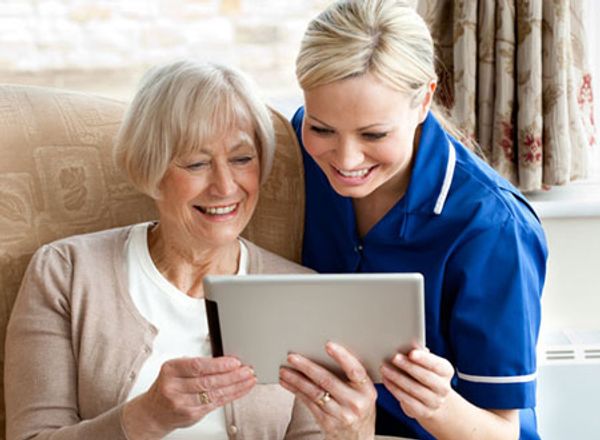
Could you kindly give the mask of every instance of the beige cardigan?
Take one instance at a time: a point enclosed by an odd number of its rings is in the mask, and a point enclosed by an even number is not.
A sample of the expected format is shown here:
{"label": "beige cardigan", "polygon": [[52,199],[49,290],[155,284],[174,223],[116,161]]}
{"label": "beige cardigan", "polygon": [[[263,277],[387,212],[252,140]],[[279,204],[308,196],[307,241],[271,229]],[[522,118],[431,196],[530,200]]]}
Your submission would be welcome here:
{"label": "beige cardigan", "polygon": [[[122,408],[140,368],[149,356],[157,330],[140,315],[127,290],[127,275],[125,271],[124,248],[132,227],[125,227],[67,238],[42,247],[34,255],[27,270],[12,313],[7,332],[5,374],[7,426],[7,439],[34,439],[115,440],[127,438],[121,424]],[[225,407],[226,418],[230,439],[322,439],[312,416],[303,404],[295,402],[293,396],[278,385],[259,385],[247,396]],[[249,251],[249,273],[301,273],[309,270],[245,241]]]}

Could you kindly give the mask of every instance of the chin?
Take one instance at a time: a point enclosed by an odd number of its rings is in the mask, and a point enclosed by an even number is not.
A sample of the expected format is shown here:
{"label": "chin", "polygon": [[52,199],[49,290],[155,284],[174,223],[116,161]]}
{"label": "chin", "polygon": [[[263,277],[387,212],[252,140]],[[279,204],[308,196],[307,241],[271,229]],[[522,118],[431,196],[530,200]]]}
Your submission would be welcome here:
{"label": "chin", "polygon": [[332,186],[336,193],[343,197],[347,197],[355,199],[359,199],[367,196],[371,194],[375,189],[372,185],[368,185],[354,186],[353,187],[347,186],[333,185],[330,180],[330,185]]}
{"label": "chin", "polygon": [[215,230],[209,231],[205,230],[203,231],[199,231],[196,236],[198,240],[206,244],[207,246],[215,248],[224,247],[228,245],[237,240],[241,232],[239,228],[235,228],[227,229],[224,228],[220,230]]}

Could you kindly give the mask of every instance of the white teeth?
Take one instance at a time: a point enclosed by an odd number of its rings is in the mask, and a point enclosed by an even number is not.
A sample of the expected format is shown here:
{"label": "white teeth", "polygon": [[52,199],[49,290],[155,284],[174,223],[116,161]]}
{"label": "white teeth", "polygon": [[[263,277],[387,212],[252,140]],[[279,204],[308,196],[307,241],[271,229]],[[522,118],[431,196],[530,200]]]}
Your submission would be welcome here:
{"label": "white teeth", "polygon": [[369,173],[370,169],[371,168],[355,171],[346,171],[338,169],[339,173],[345,177],[363,177]]}
{"label": "white teeth", "polygon": [[239,204],[235,204],[231,205],[222,207],[209,207],[203,208],[206,213],[210,215],[223,215],[228,214],[234,211],[238,205]]}

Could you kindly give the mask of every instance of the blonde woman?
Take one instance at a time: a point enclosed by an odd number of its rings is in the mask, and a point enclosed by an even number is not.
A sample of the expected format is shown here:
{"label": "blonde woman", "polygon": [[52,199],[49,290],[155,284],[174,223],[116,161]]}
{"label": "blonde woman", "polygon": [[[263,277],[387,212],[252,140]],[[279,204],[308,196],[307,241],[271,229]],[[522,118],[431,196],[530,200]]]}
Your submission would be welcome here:
{"label": "blonde woman", "polygon": [[[377,385],[377,428],[380,433],[427,439],[538,439],[535,424],[536,343],[540,319],[540,296],[544,282],[547,251],[541,223],[523,196],[457,140],[455,130],[431,107],[437,85],[432,38],[424,22],[406,2],[397,0],[341,0],[333,3],[308,25],[297,60],[297,78],[304,92],[305,106],[297,111],[292,121],[303,148],[306,183],[306,220],[302,263],[320,272],[421,272],[425,278],[426,347],[417,347],[407,355],[398,353],[381,366],[383,385]],[[281,384],[305,401],[326,432],[346,432],[346,438],[371,438],[376,389],[358,362],[349,354],[338,362],[355,373],[342,380],[295,353],[289,360],[302,374],[288,369],[281,369]]]}
{"label": "blonde woman", "polygon": [[5,389],[8,439],[146,440],[159,439],[317,439],[322,437],[307,409],[278,385],[257,385],[252,369],[233,357],[212,358],[204,309],[202,281],[206,274],[227,274],[307,272],[302,268],[239,238],[256,207],[260,184],[268,175],[274,152],[274,133],[268,111],[243,75],[231,69],[214,65],[180,62],[152,69],[144,79],[126,115],[116,143],[116,159],[135,186],[155,199],[159,220],[65,239],[44,246],[35,253],[25,276],[9,323],[6,342]]}

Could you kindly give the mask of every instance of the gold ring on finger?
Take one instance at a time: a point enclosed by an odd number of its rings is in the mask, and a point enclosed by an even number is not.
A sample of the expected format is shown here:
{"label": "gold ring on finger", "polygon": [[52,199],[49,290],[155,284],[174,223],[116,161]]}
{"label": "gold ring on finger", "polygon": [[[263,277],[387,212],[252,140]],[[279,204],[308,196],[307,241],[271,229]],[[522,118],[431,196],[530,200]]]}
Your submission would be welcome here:
{"label": "gold ring on finger", "polygon": [[201,405],[204,405],[212,403],[211,402],[210,396],[209,396],[207,391],[202,391],[197,393],[198,400]]}
{"label": "gold ring on finger", "polygon": [[322,407],[328,402],[331,400],[331,396],[329,392],[325,391],[324,391],[322,395],[318,398],[316,399],[316,403],[320,406]]}

